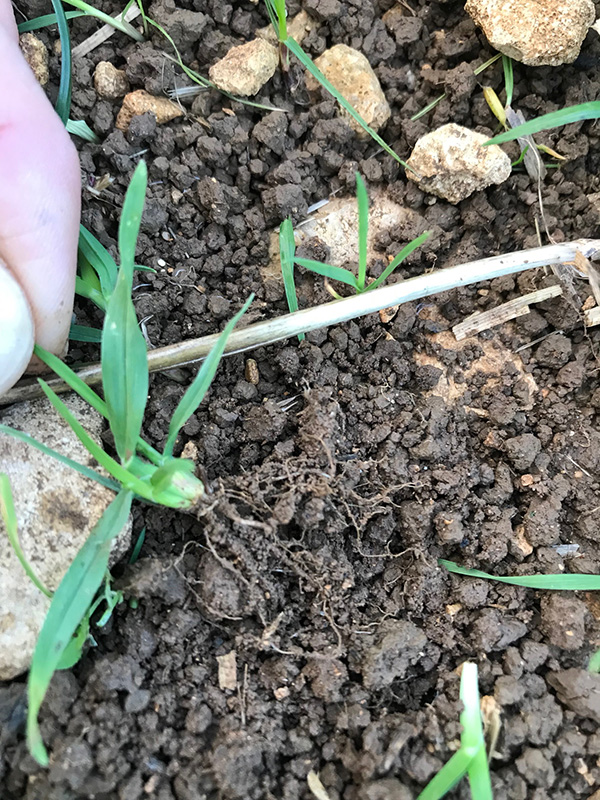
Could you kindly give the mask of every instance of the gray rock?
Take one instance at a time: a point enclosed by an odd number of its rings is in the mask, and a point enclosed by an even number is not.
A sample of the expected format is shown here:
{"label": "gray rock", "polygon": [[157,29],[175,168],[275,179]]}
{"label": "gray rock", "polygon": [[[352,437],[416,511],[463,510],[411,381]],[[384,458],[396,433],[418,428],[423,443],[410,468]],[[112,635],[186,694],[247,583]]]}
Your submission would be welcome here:
{"label": "gray rock", "polygon": [[[48,589],[55,590],[73,559],[87,538],[91,530],[114,496],[113,492],[26,444],[0,433],[0,470],[9,476],[13,492],[21,546],[36,575]],[[38,635],[51,601],[35,587],[22,569],[0,521],[0,680],[11,679],[28,668]],[[89,466],[96,466],[91,456],[46,400],[39,400],[12,406],[0,414],[0,420],[3,424],[20,429],[72,459]],[[71,396],[64,401],[95,440],[99,441],[102,425],[101,417],[77,396]],[[131,527],[130,522],[118,538],[113,549],[113,559],[122,554],[129,546]]]}

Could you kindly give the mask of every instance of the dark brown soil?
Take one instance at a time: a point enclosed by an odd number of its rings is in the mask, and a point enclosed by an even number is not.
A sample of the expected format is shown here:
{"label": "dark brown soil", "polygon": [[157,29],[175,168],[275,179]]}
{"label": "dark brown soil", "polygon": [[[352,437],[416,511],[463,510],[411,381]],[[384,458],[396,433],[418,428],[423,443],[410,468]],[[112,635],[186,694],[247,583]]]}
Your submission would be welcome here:
{"label": "dark brown soil", "polygon": [[[136,528],[148,527],[141,560],[118,578],[134,603],[122,605],[76,669],[56,675],[40,718],[52,765],[43,771],[28,756],[23,737],[25,682],[0,687],[0,782],[5,800],[162,800],[310,798],[306,774],[316,769],[331,800],[411,800],[456,749],[459,735],[458,666],[468,658],[479,663],[481,690],[501,726],[492,764],[496,799],[531,800],[590,798],[600,786],[600,677],[586,672],[589,656],[600,643],[600,604],[594,594],[549,594],[449,575],[436,564],[440,557],[496,573],[599,572],[600,449],[597,331],[584,329],[579,308],[590,289],[577,283],[573,297],[545,302],[527,316],[457,345],[449,328],[474,310],[491,307],[556,279],[539,273],[506,278],[403,307],[386,325],[376,315],[250,354],[258,366],[258,383],[246,381],[245,356],[225,360],[207,400],[186,426],[180,445],[190,444],[211,494],[199,519],[158,509],[138,507]],[[87,185],[108,172],[115,180],[97,199],[86,194],[85,224],[113,251],[123,191],[142,152],[149,165],[150,187],[138,259],[158,269],[155,275],[143,273],[134,299],[153,346],[217,331],[254,290],[250,321],[274,316],[286,310],[282,287],[262,281],[270,230],[292,211],[300,221],[309,205],[334,193],[353,193],[355,169],[416,212],[420,230],[399,230],[397,240],[382,243],[391,255],[426,226],[435,228],[435,245],[416,253],[404,275],[536,244],[537,190],[518,169],[507,183],[453,206],[424,195],[393,160],[353,135],[329,98],[308,97],[300,70],[275,77],[256,98],[285,111],[262,112],[207,91],[194,100],[187,118],[157,128],[151,118],[137,118],[127,137],[113,128],[118,105],[96,99],[91,79],[96,62],[107,59],[126,70],[133,87],[156,93],[186,82],[162,55],[163,41],[134,44],[117,35],[75,65],[74,119],[85,118],[102,138],[102,144],[81,146],[81,164]],[[478,86],[503,87],[499,64],[476,80],[471,70],[493,54],[457,2],[407,1],[417,14],[397,17],[389,30],[380,19],[392,0],[304,0],[303,5],[320,23],[303,44],[313,56],[340,41],[362,50],[376,70],[394,113],[383,135],[404,158],[419,135],[450,120],[492,133],[495,124]],[[542,137],[568,159],[560,169],[550,170],[543,189],[547,227],[555,240],[598,236],[599,146],[598,126],[587,122]],[[260,3],[177,0],[177,7],[194,10],[196,31],[172,24],[185,61],[202,70],[267,21]],[[556,68],[515,68],[515,107],[532,116],[599,96],[600,37],[591,31],[578,64]],[[145,433],[157,446],[163,444],[170,414],[191,379],[191,369],[153,377]],[[236,652],[236,688],[219,688],[218,658]],[[304,276],[304,305],[324,298],[320,282]],[[416,123],[409,117],[445,90],[448,98]],[[96,24],[76,20],[73,39],[80,42]],[[168,4],[150,11],[169,28],[172,9]],[[576,557],[561,556],[557,544],[579,544]]]}

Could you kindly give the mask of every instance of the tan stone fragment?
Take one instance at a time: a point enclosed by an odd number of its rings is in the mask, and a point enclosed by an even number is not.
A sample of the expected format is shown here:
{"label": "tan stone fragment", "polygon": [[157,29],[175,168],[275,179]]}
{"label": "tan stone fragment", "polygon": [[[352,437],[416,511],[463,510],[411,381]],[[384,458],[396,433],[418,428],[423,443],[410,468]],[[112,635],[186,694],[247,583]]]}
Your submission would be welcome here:
{"label": "tan stone fragment", "polygon": [[279,54],[277,48],[260,37],[246,44],[234,47],[221,59],[214,64],[209,70],[209,79],[220,89],[239,96],[254,96],[274,74],[279,64]]}
{"label": "tan stone fragment", "polygon": [[548,65],[555,66],[565,63],[572,63],[578,57],[582,43],[595,18],[595,8],[592,0],[516,0],[467,0],[465,8],[476,24],[480,26],[491,45],[502,53],[523,63],[534,66]]}
{"label": "tan stone fragment", "polygon": [[[55,590],[72,561],[115,494],[110,490],[26,444],[2,433],[0,439],[0,471],[8,474],[14,498],[20,544],[30,565],[42,583],[51,591]],[[50,601],[30,580],[16,556],[0,518],[0,680],[9,680],[28,668]],[[4,424],[24,431],[66,456],[87,466],[92,466],[93,460],[70,428],[45,399],[12,406],[0,414],[0,421]],[[71,395],[64,402],[94,439],[99,442],[103,424],[102,418],[78,397]],[[121,555],[128,546],[131,530],[130,524],[117,540],[113,554]]]}
{"label": "tan stone fragment", "polygon": [[137,90],[130,93],[125,96],[115,124],[117,128],[123,131],[127,131],[132,118],[148,112],[154,113],[158,124],[163,124],[183,115],[182,109],[175,103],[164,97],[158,97],[151,95],[144,90]]}
{"label": "tan stone fragment", "polygon": [[408,162],[411,171],[407,171],[407,177],[418,183],[421,189],[445,199],[452,203],[457,203],[474,193],[494,184],[499,184],[508,179],[512,169],[510,159],[498,145],[483,146],[488,137],[453,123],[449,123],[421,137],[416,143]]}
{"label": "tan stone fragment", "polygon": [[44,43],[32,33],[28,32],[20,36],[19,43],[23,55],[30,66],[39,84],[44,86],[48,83],[49,77],[48,56],[48,52]]}
{"label": "tan stone fragment", "polygon": [[[376,75],[365,56],[360,52],[342,43],[327,50],[315,60],[315,64],[325,76],[353,107],[368,125],[377,130],[385,124],[391,115],[391,111]],[[364,129],[340,106],[340,116],[346,117],[359,136],[364,137],[368,136]],[[316,90],[320,84],[307,70],[306,77],[306,86],[311,90]]]}
{"label": "tan stone fragment", "polygon": [[102,61],[98,63],[94,72],[94,84],[97,94],[102,98],[114,100],[126,95],[129,90],[129,83],[125,71],[115,68],[112,63],[106,61]]}

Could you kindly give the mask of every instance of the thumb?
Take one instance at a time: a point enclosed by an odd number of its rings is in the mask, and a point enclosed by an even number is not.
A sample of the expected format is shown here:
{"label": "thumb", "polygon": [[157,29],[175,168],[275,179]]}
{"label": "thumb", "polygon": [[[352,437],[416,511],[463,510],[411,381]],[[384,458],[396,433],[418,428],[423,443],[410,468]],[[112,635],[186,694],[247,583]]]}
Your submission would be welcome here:
{"label": "thumb", "polygon": [[9,389],[23,373],[27,366],[31,357],[34,341],[34,325],[29,305],[21,288],[7,268],[0,261],[0,394]]}
{"label": "thumb", "polygon": [[22,56],[10,27],[3,27],[0,15],[0,84],[3,88],[0,109],[0,255],[22,288],[31,308],[35,329],[35,340],[45,348],[59,354],[63,352],[67,340],[73,302],[80,209],[80,173],[77,155],[69,136]]}

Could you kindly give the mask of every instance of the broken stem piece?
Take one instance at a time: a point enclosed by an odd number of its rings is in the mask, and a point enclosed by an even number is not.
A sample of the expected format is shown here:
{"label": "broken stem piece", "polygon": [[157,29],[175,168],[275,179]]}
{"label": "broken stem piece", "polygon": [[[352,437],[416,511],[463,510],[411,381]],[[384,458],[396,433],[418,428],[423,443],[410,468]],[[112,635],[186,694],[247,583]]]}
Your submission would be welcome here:
{"label": "broken stem piece", "polygon": [[[493,257],[435,271],[391,285],[247,326],[232,333],[227,342],[225,354],[239,353],[315,330],[337,324],[407,302],[478,282],[541,267],[574,262],[577,251],[587,258],[593,258],[600,250],[600,240],[582,239]],[[219,333],[155,349],[148,353],[149,371],[162,371],[199,361],[207,355],[219,337]],[[0,398],[0,406],[41,396],[41,392],[37,383],[15,387]],[[101,383],[101,365],[93,364],[78,371],[79,377],[91,386]],[[69,391],[69,387],[60,379],[52,379],[47,382],[55,392]]]}

